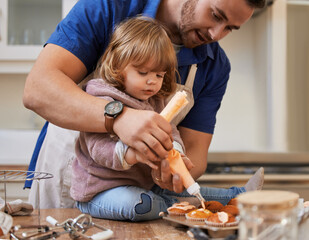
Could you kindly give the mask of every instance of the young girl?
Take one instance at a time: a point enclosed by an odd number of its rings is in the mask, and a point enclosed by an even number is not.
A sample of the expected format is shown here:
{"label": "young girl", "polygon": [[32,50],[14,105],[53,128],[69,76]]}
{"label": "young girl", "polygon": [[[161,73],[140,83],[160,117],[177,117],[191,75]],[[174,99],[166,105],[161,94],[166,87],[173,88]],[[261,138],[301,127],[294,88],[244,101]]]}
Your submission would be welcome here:
{"label": "young girl", "polygon": [[[131,148],[125,145],[117,136],[107,133],[93,133],[81,132],[76,144],[76,158],[73,163],[71,194],[80,210],[95,217],[118,220],[126,220],[139,221],[159,218],[159,212],[163,211],[183,197],[187,198],[192,197],[185,191],[179,194],[161,188],[154,183],[151,171],[157,168],[156,164],[141,157]],[[98,78],[89,81],[85,87],[85,91],[92,95],[112,101],[116,100],[122,102],[126,107],[161,112],[165,105],[164,100],[176,90],[176,74],[177,59],[171,42],[164,28],[155,20],[142,17],[138,17],[127,20],[118,26],[112,36],[110,43],[97,68],[96,74]],[[208,200],[222,200],[226,201],[247,190],[243,188],[219,189],[209,188],[201,188],[201,194]],[[184,146],[176,127],[173,127],[174,148],[184,154]]]}

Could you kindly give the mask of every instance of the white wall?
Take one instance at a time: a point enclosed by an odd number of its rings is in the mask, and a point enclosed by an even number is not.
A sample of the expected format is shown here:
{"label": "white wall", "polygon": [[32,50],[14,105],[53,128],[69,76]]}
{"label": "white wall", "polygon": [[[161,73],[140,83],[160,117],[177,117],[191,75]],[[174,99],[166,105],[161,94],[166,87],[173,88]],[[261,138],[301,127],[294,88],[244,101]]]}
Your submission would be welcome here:
{"label": "white wall", "polygon": [[0,74],[0,85],[1,83],[0,92],[0,129],[40,129],[43,125],[44,120],[33,112],[27,109],[23,105],[22,98],[24,86],[27,75],[25,74]]}
{"label": "white wall", "polygon": [[304,1],[297,4],[292,1],[288,3],[284,0],[276,0],[272,6],[258,16],[252,19],[241,28],[224,39],[221,43],[231,61],[232,69],[227,92],[217,116],[217,125],[210,151],[234,151],[309,152],[309,99],[308,95],[309,85],[309,33],[307,24],[309,19],[309,5]]}
{"label": "white wall", "polygon": [[242,26],[240,30],[233,32],[221,41],[220,43],[230,60],[232,69],[227,90],[220,109],[217,115],[217,123],[212,143],[210,147],[210,151],[267,151],[267,127],[266,106],[267,102],[266,81],[266,63],[262,60],[266,58],[265,51],[266,34],[262,33],[267,29],[261,29],[266,18],[262,15],[252,19]]}
{"label": "white wall", "polygon": [[0,129],[0,165],[29,165],[30,161],[39,132],[38,130],[10,130]]}
{"label": "white wall", "polygon": [[0,85],[1,83],[0,92],[0,165],[10,165],[29,164],[32,153],[39,133],[39,129],[43,126],[44,120],[36,114],[23,106],[22,99],[23,90],[26,77],[26,74],[0,74]]}

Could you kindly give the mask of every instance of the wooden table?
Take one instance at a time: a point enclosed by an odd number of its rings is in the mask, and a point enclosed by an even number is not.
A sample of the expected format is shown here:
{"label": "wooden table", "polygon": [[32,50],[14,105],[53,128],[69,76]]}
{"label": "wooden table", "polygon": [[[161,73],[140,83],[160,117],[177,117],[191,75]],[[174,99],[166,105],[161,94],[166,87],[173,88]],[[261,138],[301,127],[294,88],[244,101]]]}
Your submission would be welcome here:
{"label": "wooden table", "polygon": [[[114,236],[112,239],[130,240],[141,239],[147,240],[150,239],[165,240],[178,239],[176,240],[192,239],[186,234],[187,228],[177,228],[166,220],[160,219],[152,221],[134,223],[130,222],[116,221],[100,219],[93,218],[93,222],[100,225],[110,229],[114,232]],[[51,216],[56,219],[60,223],[64,221],[69,218],[74,218],[80,215],[82,213],[77,209],[41,209],[40,213],[41,217],[40,224],[46,224],[50,226],[45,220],[47,216]],[[15,216],[13,219],[13,225],[38,224],[38,211],[36,210],[29,216]],[[59,237],[58,239],[70,239],[67,233]],[[92,234],[89,230],[85,234],[90,235]]]}
{"label": "wooden table", "polygon": [[[114,236],[112,240],[120,239],[121,240],[133,240],[137,239],[142,240],[170,240],[174,239],[181,240],[193,240],[189,237],[186,232],[188,228],[186,227],[180,227],[180,225],[176,225],[172,224],[168,221],[161,219],[151,221],[134,223],[130,222],[116,221],[100,219],[93,218],[93,222],[97,224],[112,230],[114,232]],[[51,216],[56,219],[60,223],[70,218],[74,218],[80,215],[82,213],[77,209],[42,209],[40,212],[40,224],[46,224],[52,226],[45,220],[47,216]],[[16,225],[39,224],[38,217],[38,211],[36,210],[29,216],[15,216],[13,219],[13,225],[16,226]],[[309,219],[306,221],[299,230],[299,235],[298,240],[307,239],[309,232]],[[71,239],[68,234],[64,234],[57,239]],[[96,232],[90,230],[86,232],[87,235],[91,235],[100,230],[96,229]]]}

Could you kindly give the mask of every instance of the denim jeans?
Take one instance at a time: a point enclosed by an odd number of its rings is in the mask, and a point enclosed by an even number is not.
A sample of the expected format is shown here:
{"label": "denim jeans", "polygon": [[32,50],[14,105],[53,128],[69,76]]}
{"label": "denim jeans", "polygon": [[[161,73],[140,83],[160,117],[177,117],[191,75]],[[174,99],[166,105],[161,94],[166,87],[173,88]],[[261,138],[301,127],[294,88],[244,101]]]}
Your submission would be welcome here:
{"label": "denim jeans", "polygon": [[[116,220],[121,220],[140,221],[153,220],[159,218],[159,212],[166,212],[167,208],[171,206],[174,202],[179,202],[179,197],[183,200],[191,198],[193,197],[185,191],[179,194],[166,190],[162,189],[156,185],[151,190],[147,190],[133,186],[122,186],[107,190],[96,195],[93,199],[88,202],[76,202],[77,207],[79,208],[81,212],[89,214],[93,217]],[[245,187],[233,187],[229,189],[202,187],[200,192],[206,201],[216,200],[225,205],[230,199],[235,197],[240,193],[245,192]]]}

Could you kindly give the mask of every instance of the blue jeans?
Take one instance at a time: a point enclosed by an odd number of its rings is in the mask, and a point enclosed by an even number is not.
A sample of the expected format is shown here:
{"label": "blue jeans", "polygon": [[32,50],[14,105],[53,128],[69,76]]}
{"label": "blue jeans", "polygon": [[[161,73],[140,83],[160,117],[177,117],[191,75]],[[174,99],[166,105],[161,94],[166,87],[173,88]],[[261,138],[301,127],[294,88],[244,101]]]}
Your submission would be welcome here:
{"label": "blue jeans", "polygon": [[[76,204],[81,212],[89,214],[93,217],[116,220],[121,220],[140,221],[153,220],[159,218],[159,212],[166,212],[167,208],[171,206],[174,202],[179,202],[178,198],[193,198],[185,191],[179,194],[163,189],[156,185],[151,190],[147,190],[133,186],[122,186],[104,191],[96,195],[93,199],[88,202],[77,202]],[[233,187],[229,189],[202,187],[200,192],[206,201],[216,200],[220,202],[224,205],[232,198],[236,197],[240,193],[245,192],[245,187]]]}

